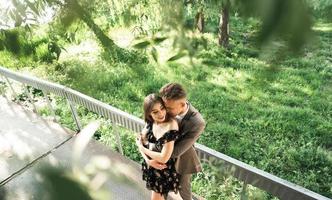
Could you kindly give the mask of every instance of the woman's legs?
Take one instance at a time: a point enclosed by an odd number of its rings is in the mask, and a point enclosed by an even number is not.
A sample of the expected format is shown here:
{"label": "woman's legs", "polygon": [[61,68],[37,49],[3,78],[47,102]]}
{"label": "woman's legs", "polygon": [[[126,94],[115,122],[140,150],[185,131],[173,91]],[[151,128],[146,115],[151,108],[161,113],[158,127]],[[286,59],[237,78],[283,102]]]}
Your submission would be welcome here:
{"label": "woman's legs", "polygon": [[151,200],[165,200],[162,194],[152,191]]}

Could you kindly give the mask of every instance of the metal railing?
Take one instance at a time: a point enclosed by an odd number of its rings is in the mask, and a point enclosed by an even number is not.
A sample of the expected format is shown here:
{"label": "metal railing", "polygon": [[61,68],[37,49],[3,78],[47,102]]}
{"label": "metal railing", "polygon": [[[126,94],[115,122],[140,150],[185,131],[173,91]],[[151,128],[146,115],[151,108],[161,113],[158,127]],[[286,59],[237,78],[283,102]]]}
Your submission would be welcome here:
{"label": "metal railing", "polygon": [[[120,126],[135,132],[140,132],[144,125],[144,121],[136,116],[131,115],[116,108],[100,101],[64,86],[46,81],[33,77],[14,72],[3,67],[0,67],[0,74],[8,84],[14,95],[17,95],[10,80],[11,79],[38,89],[42,90],[45,98],[50,109],[55,118],[54,111],[48,99],[47,94],[52,93],[65,98],[67,101],[71,110],[73,118],[78,130],[81,130],[82,126],[79,119],[76,108],[76,104],[83,106],[89,110],[102,116],[111,121],[114,129],[115,129],[118,148],[121,154],[123,153],[119,132],[117,127]],[[203,162],[212,158],[223,163],[224,167],[231,169],[229,174],[243,182],[242,192],[245,193],[248,184],[252,185],[265,191],[281,199],[297,200],[311,200],[315,199],[320,200],[328,200],[328,198],[302,187],[282,179],[237,160],[200,144],[196,143],[195,146],[197,153]],[[29,91],[25,90],[26,95],[31,99]]]}

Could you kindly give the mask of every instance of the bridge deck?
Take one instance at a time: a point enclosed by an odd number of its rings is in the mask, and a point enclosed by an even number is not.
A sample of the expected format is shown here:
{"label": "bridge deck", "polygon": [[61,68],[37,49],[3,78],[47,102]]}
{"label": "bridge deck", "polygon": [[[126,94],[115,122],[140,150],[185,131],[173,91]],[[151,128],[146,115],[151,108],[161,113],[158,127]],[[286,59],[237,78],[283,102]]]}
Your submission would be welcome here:
{"label": "bridge deck", "polygon": [[[0,199],[12,200],[13,199],[24,199],[31,200],[40,198],[33,195],[36,190],[36,184],[40,179],[38,175],[40,169],[47,163],[64,167],[70,167],[72,163],[72,151],[73,143],[76,137],[75,133],[49,120],[44,119],[14,103],[0,96],[0,182]],[[149,199],[150,192],[144,189],[144,184],[141,180],[141,172],[138,164],[122,156],[118,153],[113,151],[96,141],[90,141],[87,147],[84,151],[80,160],[81,169],[89,163],[90,163],[93,156],[102,155],[109,159],[112,167],[117,170],[114,174],[126,174],[127,178],[114,176],[109,177],[104,185],[104,189],[110,192],[112,199]]]}

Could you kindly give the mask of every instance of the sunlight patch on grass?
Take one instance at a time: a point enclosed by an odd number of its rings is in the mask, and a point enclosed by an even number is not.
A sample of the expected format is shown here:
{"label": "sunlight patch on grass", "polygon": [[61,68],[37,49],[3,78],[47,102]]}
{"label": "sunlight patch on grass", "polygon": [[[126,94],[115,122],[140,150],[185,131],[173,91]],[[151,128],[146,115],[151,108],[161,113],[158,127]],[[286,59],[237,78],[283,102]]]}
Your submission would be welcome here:
{"label": "sunlight patch on grass", "polygon": [[71,60],[74,58],[81,61],[85,61],[91,63],[95,63],[98,58],[98,55],[101,49],[96,41],[92,40],[86,40],[88,41],[84,41],[77,45],[73,45],[65,47],[66,51],[62,51],[60,58],[61,61],[66,60]]}
{"label": "sunlight patch on grass", "polygon": [[304,85],[290,86],[292,84],[282,83],[282,84],[278,82],[279,83],[273,83],[271,84],[271,88],[278,89],[276,90],[287,92],[291,92],[297,95],[304,96],[309,96],[313,95],[314,92],[312,88],[311,89],[308,85]]}
{"label": "sunlight patch on grass", "polygon": [[317,23],[313,28],[313,30],[318,31],[328,32],[332,32],[332,23]]}
{"label": "sunlight patch on grass", "polygon": [[227,88],[230,84],[230,82],[244,83],[246,79],[250,78],[250,76],[246,73],[244,71],[240,71],[231,69],[218,69],[213,72],[212,71],[212,75],[210,79],[207,81],[216,85],[222,86]]}
{"label": "sunlight patch on grass", "polygon": [[[239,92],[237,96],[239,98],[242,100],[246,100],[251,99],[253,98],[253,94],[247,90],[242,90],[242,92]],[[255,100],[257,100],[256,98]]]}
{"label": "sunlight patch on grass", "polygon": [[133,42],[135,38],[134,34],[130,29],[126,28],[116,28],[118,29],[113,29],[109,31],[109,34],[112,39],[119,47],[126,48],[132,45]]}
{"label": "sunlight patch on grass", "polygon": [[309,87],[307,86],[305,86],[301,88],[298,88],[305,94],[309,95],[310,96],[314,93],[312,89]]}
{"label": "sunlight patch on grass", "polygon": [[[163,45],[158,46],[156,47],[158,54],[158,58],[160,63],[167,63],[168,59],[176,54],[176,53],[171,47],[171,42],[169,41],[165,41],[167,42]],[[180,59],[176,61],[183,64],[188,63],[187,61],[183,62],[183,59],[185,58],[180,58]],[[186,60],[188,60],[187,58]]]}
{"label": "sunlight patch on grass", "polygon": [[213,73],[211,79],[210,78],[209,82],[220,86],[227,87],[228,85],[228,81],[232,79],[231,73],[230,75],[227,71],[228,70],[223,69],[216,73]]}
{"label": "sunlight patch on grass", "polygon": [[1,60],[0,61],[0,65],[2,65],[4,67],[8,68],[12,68],[16,66],[18,66],[19,62],[18,60],[14,58],[12,54],[7,51],[0,51],[0,56]]}
{"label": "sunlight patch on grass", "polygon": [[247,59],[246,61],[252,65],[254,66],[261,67],[265,67],[270,65],[264,60],[260,60],[256,58],[247,58]]}
{"label": "sunlight patch on grass", "polygon": [[41,25],[38,29],[34,29],[33,32],[33,33],[36,38],[40,38],[41,39],[47,37],[48,37],[48,35],[49,27],[46,25]]}

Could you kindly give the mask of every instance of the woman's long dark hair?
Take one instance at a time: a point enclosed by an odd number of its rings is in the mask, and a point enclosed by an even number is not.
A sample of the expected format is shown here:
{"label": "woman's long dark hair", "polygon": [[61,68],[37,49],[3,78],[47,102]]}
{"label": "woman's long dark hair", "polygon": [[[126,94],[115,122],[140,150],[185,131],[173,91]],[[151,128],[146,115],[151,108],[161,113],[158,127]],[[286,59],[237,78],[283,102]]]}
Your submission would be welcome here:
{"label": "woman's long dark hair", "polygon": [[[144,112],[144,119],[146,123],[151,124],[154,122],[154,121],[151,115],[150,115],[152,111],[153,106],[157,103],[159,103],[163,106],[165,107],[164,103],[161,97],[154,93],[147,95],[144,100],[143,108]],[[168,114],[166,113],[165,121],[168,121],[170,118]]]}

